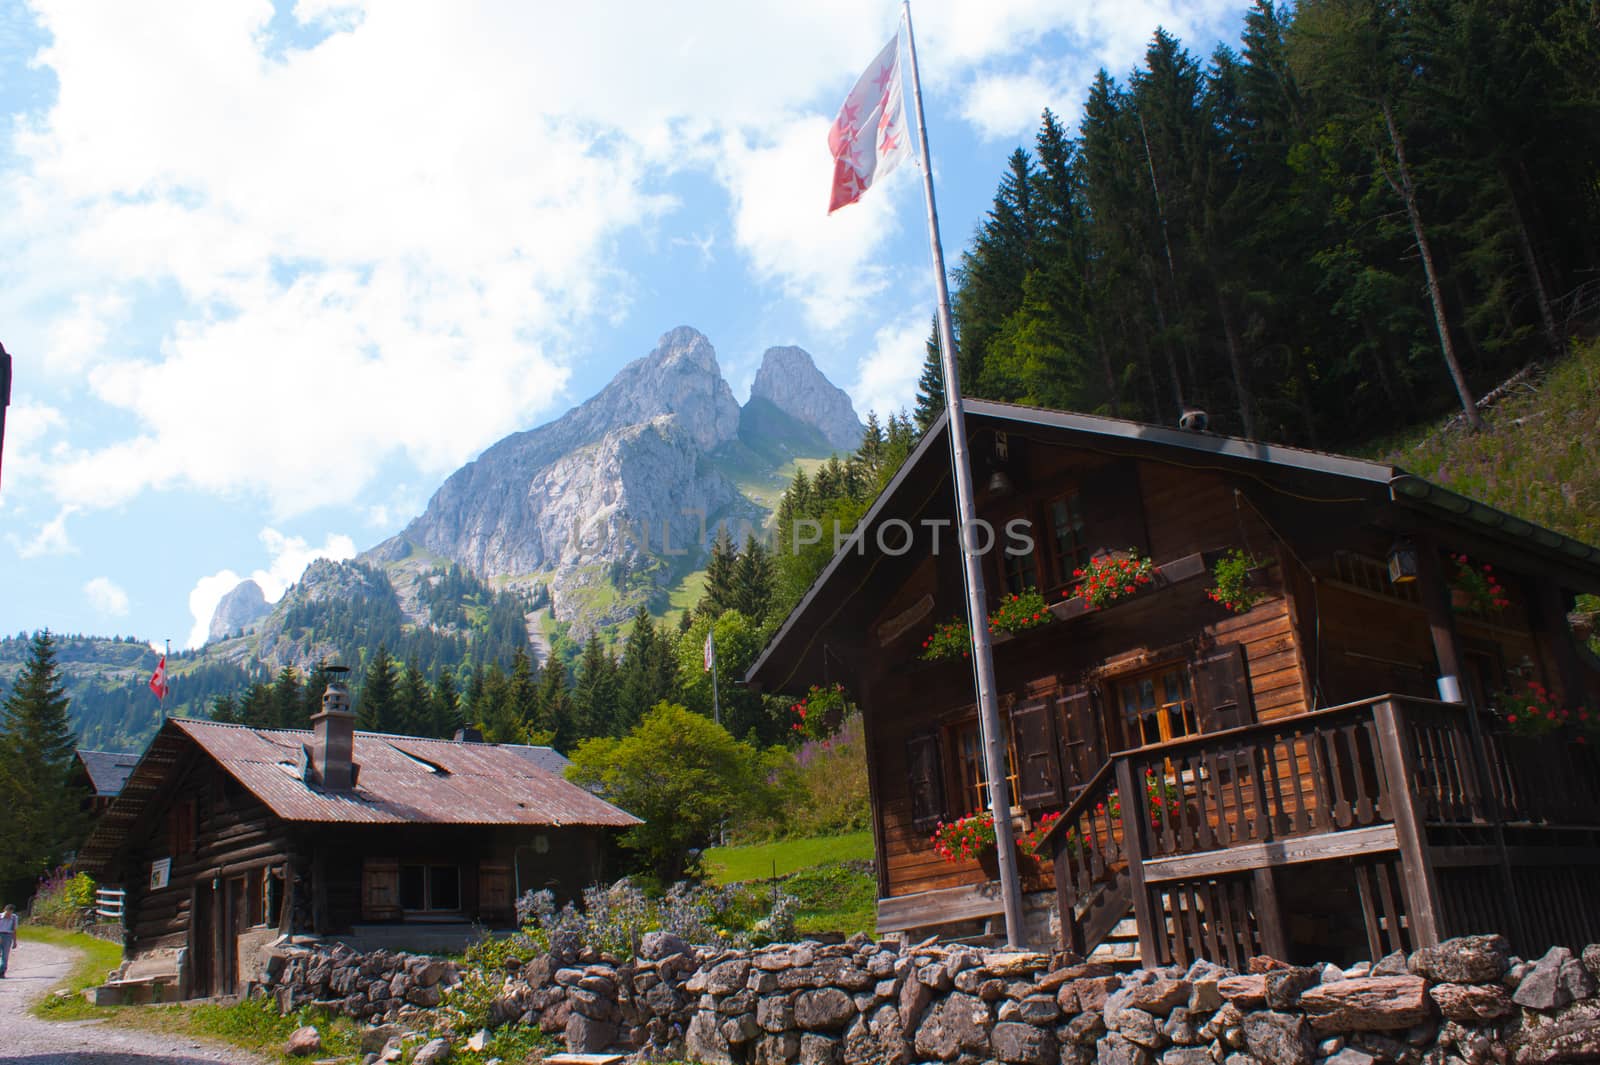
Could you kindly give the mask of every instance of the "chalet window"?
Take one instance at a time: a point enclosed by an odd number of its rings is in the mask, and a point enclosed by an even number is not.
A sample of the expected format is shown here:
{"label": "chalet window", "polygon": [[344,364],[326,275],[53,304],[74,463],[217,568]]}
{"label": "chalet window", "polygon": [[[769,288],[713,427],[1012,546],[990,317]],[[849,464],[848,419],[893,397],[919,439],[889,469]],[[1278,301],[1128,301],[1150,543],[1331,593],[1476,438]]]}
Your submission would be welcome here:
{"label": "chalet window", "polygon": [[913,826],[917,832],[931,831],[945,815],[944,791],[939,739],[937,733],[928,733],[908,739],[906,747],[907,771],[910,791]]}
{"label": "chalet window", "polygon": [[192,854],[195,848],[195,832],[196,812],[195,803],[193,799],[177,801],[168,811],[168,838],[169,854],[174,857]]}
{"label": "chalet window", "polygon": [[1008,545],[1002,555],[1003,584],[1007,593],[1018,594],[1039,586],[1039,577],[1038,568],[1033,550],[1013,550],[1012,546]]}
{"label": "chalet window", "polygon": [[1114,703],[1122,721],[1126,739],[1130,746],[1142,746],[1170,740],[1197,733],[1199,729],[1190,687],[1188,671],[1183,665],[1169,665],[1114,681]]}
{"label": "chalet window", "polygon": [[460,873],[458,867],[451,865],[403,865],[399,869],[399,904],[404,911],[435,912],[460,911],[461,907]]}
{"label": "chalet window", "polygon": [[[959,783],[957,792],[961,815],[988,809],[990,804],[979,725],[976,719],[954,727],[951,731],[951,747],[955,755],[955,769]],[[1011,732],[1009,722],[1005,722],[1007,745],[1007,776],[1010,794],[1015,802],[1018,793],[1018,763],[1015,739]]]}
{"label": "chalet window", "polygon": [[1080,495],[1074,492],[1048,503],[1046,518],[1048,523],[1048,542],[1051,548],[1055,576],[1057,584],[1067,584],[1073,580],[1073,571],[1089,563],[1091,552],[1087,542],[1083,509]]}

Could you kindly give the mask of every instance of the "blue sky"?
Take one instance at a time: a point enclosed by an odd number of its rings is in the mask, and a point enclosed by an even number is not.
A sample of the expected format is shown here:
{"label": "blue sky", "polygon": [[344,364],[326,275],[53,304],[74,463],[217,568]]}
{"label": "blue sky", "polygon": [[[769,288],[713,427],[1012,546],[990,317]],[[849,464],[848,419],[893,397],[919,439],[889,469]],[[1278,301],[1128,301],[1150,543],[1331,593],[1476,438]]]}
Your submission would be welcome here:
{"label": "blue sky", "polygon": [[[231,584],[254,575],[272,599],[316,556],[348,557],[401,529],[447,474],[504,434],[537,425],[586,397],[680,323],[705,332],[741,401],[767,346],[799,343],[865,413],[910,403],[934,304],[917,171],[904,165],[857,204],[825,216],[831,165],[824,136],[839,102],[897,25],[899,5],[881,0],[692,4],[340,3],[334,0],[109,4],[0,0],[0,337],[16,361],[0,493],[0,629],[130,634],[187,646]],[[989,204],[1008,153],[1031,139],[1045,105],[1075,121],[1089,77],[1102,65],[1122,77],[1162,25],[1200,54],[1236,36],[1244,0],[995,0],[914,6],[946,250],[952,264]]]}

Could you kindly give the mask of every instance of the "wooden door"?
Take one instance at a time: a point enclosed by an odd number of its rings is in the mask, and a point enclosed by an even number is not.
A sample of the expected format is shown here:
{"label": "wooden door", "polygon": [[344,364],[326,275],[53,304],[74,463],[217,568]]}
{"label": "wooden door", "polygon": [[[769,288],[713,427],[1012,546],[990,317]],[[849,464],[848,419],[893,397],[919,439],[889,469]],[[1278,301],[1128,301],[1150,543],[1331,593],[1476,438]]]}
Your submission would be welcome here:
{"label": "wooden door", "polygon": [[221,994],[231,995],[237,992],[238,952],[238,938],[248,924],[247,898],[248,894],[246,879],[242,875],[225,880],[224,917],[222,923],[223,935],[218,960],[218,974]]}
{"label": "wooden door", "polygon": [[215,967],[214,962],[215,920],[213,892],[208,878],[195,883],[190,911],[189,946],[189,988],[191,997],[207,997],[214,994]]}

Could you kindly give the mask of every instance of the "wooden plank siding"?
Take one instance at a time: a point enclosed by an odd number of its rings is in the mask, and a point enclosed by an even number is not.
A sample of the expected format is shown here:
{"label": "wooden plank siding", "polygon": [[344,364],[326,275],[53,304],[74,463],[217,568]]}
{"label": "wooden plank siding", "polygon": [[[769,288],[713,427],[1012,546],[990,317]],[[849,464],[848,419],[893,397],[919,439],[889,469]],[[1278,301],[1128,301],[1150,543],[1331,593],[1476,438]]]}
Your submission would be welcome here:
{"label": "wooden plank siding", "polygon": [[[1086,682],[1101,689],[1099,713],[1104,753],[1123,745],[1116,734],[1107,734],[1111,685],[1121,676],[1170,661],[1185,662],[1201,647],[1243,646],[1254,719],[1274,719],[1308,710],[1309,683],[1272,533],[1221,475],[1145,462],[1136,465],[1126,480],[1139,493],[1133,499],[1157,565],[1241,546],[1268,560],[1266,599],[1244,614],[1230,615],[1203,595],[1210,579],[1201,566],[1189,570],[1198,574],[1176,585],[1152,589],[1125,603],[1025,633],[995,645],[997,684],[1004,708],[1041,697],[1050,702],[1060,732],[1059,700],[1069,687]],[[864,667],[861,687],[877,790],[874,829],[887,897],[983,884],[988,879],[976,861],[945,862],[932,850],[931,825],[916,823],[908,781],[907,742],[932,731],[943,744],[945,818],[958,816],[960,804],[948,741],[949,725],[976,717],[967,661],[934,664],[918,661],[922,640],[936,623],[962,612],[960,577],[953,554],[946,552],[919,565],[910,579],[892,590],[868,628],[870,633],[888,637]],[[1031,476],[1034,497],[1042,501],[1105,468],[1103,461],[1054,451]],[[1014,501],[984,514],[995,521],[1028,509]],[[1043,556],[1045,537],[1038,533],[1041,579],[1052,571]],[[923,616],[907,629],[903,619],[923,602]],[[1060,601],[1060,588],[1045,587],[1049,601]]]}

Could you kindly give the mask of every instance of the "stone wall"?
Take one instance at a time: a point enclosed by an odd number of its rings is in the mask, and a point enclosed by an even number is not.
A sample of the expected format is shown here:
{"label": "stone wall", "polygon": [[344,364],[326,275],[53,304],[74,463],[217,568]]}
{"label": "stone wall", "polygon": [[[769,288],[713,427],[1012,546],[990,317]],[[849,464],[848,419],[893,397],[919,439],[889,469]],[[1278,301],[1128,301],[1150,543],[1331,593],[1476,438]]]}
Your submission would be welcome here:
{"label": "stone wall", "polygon": [[[1600,1054],[1600,944],[1575,954],[1559,947],[1533,963],[1514,958],[1500,937],[1472,937],[1350,968],[1294,967],[1261,957],[1242,975],[1202,961],[1189,967],[1120,973],[1064,956],[924,944],[902,948],[860,937],[836,946],[804,943],[746,951],[697,950],[671,934],[646,935],[637,958],[629,962],[561,950],[505,972],[491,1011],[494,1022],[536,1024],[580,1052],[614,1048],[708,1063],[839,1065],[1006,1062],[1021,1065],[1375,1065],[1496,1065],[1595,1060]],[[361,1017],[404,1018],[456,979],[443,963],[389,954],[383,959],[289,961],[275,977],[280,1004],[336,999]]]}
{"label": "stone wall", "polygon": [[441,1003],[445,991],[461,980],[455,964],[435,957],[379,950],[362,955],[341,944],[276,947],[263,960],[260,985],[274,995],[280,1013],[287,1014],[313,1003],[357,1019],[378,1022],[402,1022]]}

